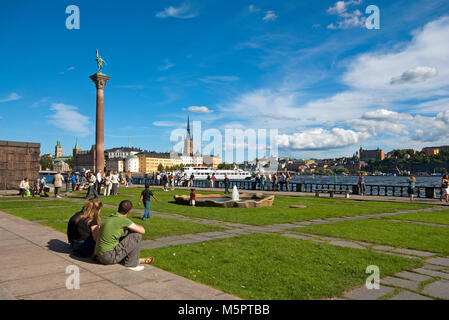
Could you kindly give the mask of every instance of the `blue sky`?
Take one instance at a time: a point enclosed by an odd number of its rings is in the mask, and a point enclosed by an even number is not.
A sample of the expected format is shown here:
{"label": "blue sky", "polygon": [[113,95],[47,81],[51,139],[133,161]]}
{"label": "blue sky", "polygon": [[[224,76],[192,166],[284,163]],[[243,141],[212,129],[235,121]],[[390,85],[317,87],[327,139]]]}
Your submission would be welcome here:
{"label": "blue sky", "polygon": [[[83,150],[94,144],[95,106],[95,86],[88,77],[96,72],[95,51],[97,47],[107,64],[102,71],[112,77],[105,89],[105,148],[130,144],[143,149],[166,151],[171,149],[170,134],[174,129],[184,128],[187,116],[201,122],[203,129],[216,129],[224,133],[225,128],[278,129],[279,155],[303,158],[352,155],[358,147],[392,149],[447,144],[449,132],[449,3],[445,1],[368,1],[360,0],[338,1],[149,1],[16,1],[0,2],[0,140],[41,142],[41,153],[54,152],[54,145],[59,138],[67,155],[77,140]],[[373,4],[380,8],[380,30],[370,30],[365,27],[366,7]],[[65,25],[68,5],[77,5],[80,10],[80,30],[68,30]]]}

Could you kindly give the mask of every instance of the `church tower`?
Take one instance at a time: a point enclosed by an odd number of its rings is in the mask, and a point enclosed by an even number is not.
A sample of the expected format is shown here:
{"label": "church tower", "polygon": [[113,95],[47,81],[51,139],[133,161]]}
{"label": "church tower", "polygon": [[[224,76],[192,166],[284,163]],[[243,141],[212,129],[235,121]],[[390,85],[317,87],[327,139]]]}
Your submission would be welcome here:
{"label": "church tower", "polygon": [[55,157],[58,158],[63,156],[63,151],[62,146],[59,139],[57,141],[57,145],[55,147]]}
{"label": "church tower", "polygon": [[192,157],[193,155],[193,140],[190,129],[190,122],[189,117],[188,115],[187,124],[187,132],[186,137],[184,141],[184,145],[183,156],[188,156]]}

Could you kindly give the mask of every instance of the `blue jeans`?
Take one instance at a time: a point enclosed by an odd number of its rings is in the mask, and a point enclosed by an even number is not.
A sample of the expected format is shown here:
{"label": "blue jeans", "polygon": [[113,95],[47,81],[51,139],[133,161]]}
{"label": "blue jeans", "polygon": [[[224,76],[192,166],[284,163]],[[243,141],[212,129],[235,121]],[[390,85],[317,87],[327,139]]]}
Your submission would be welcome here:
{"label": "blue jeans", "polygon": [[144,201],[145,210],[144,213],[144,217],[142,218],[146,219],[151,217],[150,214],[150,201],[148,200],[149,201]]}
{"label": "blue jeans", "polygon": [[93,254],[95,249],[96,243],[89,239],[87,240],[75,240],[72,245],[72,248],[74,252],[83,257],[91,257]]}

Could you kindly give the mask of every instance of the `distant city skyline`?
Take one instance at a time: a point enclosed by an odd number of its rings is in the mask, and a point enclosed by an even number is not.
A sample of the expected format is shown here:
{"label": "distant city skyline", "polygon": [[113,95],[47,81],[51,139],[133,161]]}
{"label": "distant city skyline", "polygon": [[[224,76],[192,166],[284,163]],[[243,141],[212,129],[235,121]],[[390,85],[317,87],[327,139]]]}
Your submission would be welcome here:
{"label": "distant city skyline", "polygon": [[[358,148],[391,150],[409,148],[420,150],[424,147],[446,145],[449,138],[449,3],[445,1],[351,1],[244,1],[211,2],[203,0],[134,2],[76,1],[80,11],[80,28],[69,30],[66,25],[68,3],[26,1],[0,2],[0,37],[3,49],[0,53],[0,140],[41,142],[41,154],[53,153],[56,141],[60,140],[66,155],[77,143],[82,150],[88,150],[95,142],[95,88],[88,77],[97,71],[95,59],[96,48],[107,62],[101,71],[112,77],[105,89],[105,149],[131,144],[142,149],[168,152],[172,147],[169,138],[173,129],[185,129],[185,119],[200,121],[204,130],[214,128],[224,133],[226,128],[278,129],[279,157],[310,158],[318,159],[351,156]],[[366,29],[367,5],[376,5],[380,10],[380,29]]]}

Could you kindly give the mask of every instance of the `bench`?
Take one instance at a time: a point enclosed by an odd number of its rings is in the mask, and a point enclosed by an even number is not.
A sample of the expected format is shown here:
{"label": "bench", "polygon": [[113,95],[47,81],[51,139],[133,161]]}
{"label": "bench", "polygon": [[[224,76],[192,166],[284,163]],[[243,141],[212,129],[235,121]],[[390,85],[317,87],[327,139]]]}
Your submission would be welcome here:
{"label": "bench", "polygon": [[342,190],[324,189],[315,189],[315,196],[318,197],[320,196],[320,193],[329,193],[331,198],[333,198],[335,193],[340,194],[345,194],[345,198],[349,198],[350,193],[352,193],[352,191],[348,190]]}

